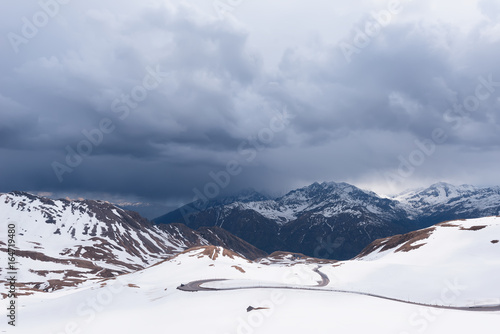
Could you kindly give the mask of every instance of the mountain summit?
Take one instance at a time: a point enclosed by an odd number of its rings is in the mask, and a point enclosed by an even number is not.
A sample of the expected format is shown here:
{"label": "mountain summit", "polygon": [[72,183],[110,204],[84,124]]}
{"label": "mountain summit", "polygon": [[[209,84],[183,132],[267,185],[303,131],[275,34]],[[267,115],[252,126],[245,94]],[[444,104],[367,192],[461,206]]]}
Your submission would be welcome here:
{"label": "mountain summit", "polygon": [[197,210],[198,203],[192,203],[153,220],[159,224],[182,222],[193,228],[204,226],[220,226],[268,253],[279,250],[301,253],[311,256],[342,260],[355,256],[367,245],[376,239],[407,232],[439,223],[446,220],[483,217],[500,214],[500,187],[484,188],[467,185],[457,186],[441,182],[427,188],[408,191],[391,198],[384,198],[371,191],[367,191],[346,183],[324,182],[316,183],[294,190],[278,198],[241,201],[234,197],[214,200]]}
{"label": "mountain summit", "polygon": [[[6,194],[0,194],[0,220],[8,224],[14,224],[16,231],[16,252],[20,273],[20,286],[27,289],[52,290],[75,285],[90,279],[105,278],[139,270],[152,265],[192,247],[212,245],[221,246],[250,259],[266,256],[267,254],[228,232],[217,227],[203,227],[196,232],[182,224],[175,224],[156,226],[135,212],[124,210],[107,202],[88,200],[54,200],[21,192],[13,192]],[[0,253],[7,252],[7,245],[0,240]]]}

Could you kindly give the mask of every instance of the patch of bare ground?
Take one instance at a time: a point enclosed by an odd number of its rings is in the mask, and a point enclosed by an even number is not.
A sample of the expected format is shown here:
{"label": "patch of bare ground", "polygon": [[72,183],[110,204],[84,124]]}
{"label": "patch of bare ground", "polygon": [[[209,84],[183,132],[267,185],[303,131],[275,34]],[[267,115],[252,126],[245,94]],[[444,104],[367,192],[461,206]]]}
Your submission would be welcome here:
{"label": "patch of bare ground", "polygon": [[29,241],[27,242],[35,245],[34,248],[35,249],[43,249],[45,248],[41,247],[41,244],[37,242]]}
{"label": "patch of bare ground", "polygon": [[[16,289],[17,289],[16,293],[15,293],[17,297],[22,296],[26,296],[35,294],[33,293],[34,289],[35,291],[37,290],[18,282],[17,284],[16,282]],[[2,299],[7,299],[9,294],[1,292],[0,294],[2,297]],[[0,285],[4,285],[5,283],[4,281],[0,281]]]}
{"label": "patch of bare ground", "polygon": [[201,252],[199,253],[198,254],[198,258],[201,258],[205,256],[208,256],[210,259],[215,260],[217,259],[219,255],[219,251],[217,247],[213,246],[207,246],[201,248]]}
{"label": "patch of bare ground", "polygon": [[441,224],[437,224],[437,226],[444,227],[458,227],[461,225],[457,225],[449,223],[439,223]]}
{"label": "patch of bare ground", "polygon": [[232,267],[239,271],[243,273],[245,273],[245,270],[242,268],[238,266],[234,265]]}
{"label": "patch of bare ground", "polygon": [[140,287],[134,284],[130,283],[126,286],[133,288],[140,288]]}
{"label": "patch of bare ground", "polygon": [[230,250],[223,248],[223,252],[222,255],[227,257],[231,257],[229,258],[234,259],[236,257],[242,257],[240,256],[236,253]]}
{"label": "patch of bare ground", "polygon": [[499,243],[499,240],[492,240],[491,242],[492,244],[496,244]]}
{"label": "patch of bare ground", "polygon": [[[245,258],[233,251],[221,247],[209,245],[207,246],[199,246],[191,248],[180,253],[173,257],[174,258],[182,254],[190,253],[194,252],[196,253],[188,256],[192,257],[196,257],[201,258],[206,256],[215,261],[220,255],[224,257],[228,257],[232,259],[238,258],[247,260],[249,263],[253,262]],[[222,252],[219,250],[222,249]]]}
{"label": "patch of bare ground", "polygon": [[17,295],[26,296],[31,295],[35,294],[34,293],[31,288],[25,286],[18,288],[18,292]]}
{"label": "patch of bare ground", "polygon": [[45,276],[49,273],[64,273],[64,270],[60,270],[49,272],[51,271],[43,270],[38,270],[29,269],[28,271],[32,273],[34,273],[40,276],[47,277]]}
{"label": "patch of bare ground", "polygon": [[254,310],[259,310],[270,309],[267,307],[259,307],[255,308],[251,306],[250,306],[248,307],[247,308],[247,312],[256,311]]}
{"label": "patch of bare ground", "polygon": [[28,294],[32,294],[33,291],[50,292],[61,289],[67,287],[74,287],[86,280],[82,279],[66,278],[61,280],[59,279],[53,279],[46,282],[33,282],[19,283],[24,285],[26,290]]}
{"label": "patch of bare ground", "polygon": [[425,243],[414,245],[418,241],[426,240],[434,231],[435,227],[425,229],[411,232],[406,234],[389,237],[375,240],[370,244],[357,256],[354,258],[360,258],[372,253],[378,250],[381,252],[392,249],[397,248],[394,252],[408,252],[422,247]]}
{"label": "patch of bare ground", "polygon": [[475,231],[477,231],[483,229],[487,227],[486,225],[483,225],[479,226],[473,226],[469,228],[466,228],[462,226],[461,225],[460,230]]}
{"label": "patch of bare ground", "polygon": [[77,285],[83,281],[74,279],[62,280],[54,279],[52,280],[48,280],[48,287],[45,288],[44,291],[52,291],[61,289],[65,287],[73,287]]}
{"label": "patch of bare ground", "polygon": [[[70,269],[66,270],[37,270],[29,269],[29,271],[42,277],[46,277],[52,273],[65,275],[60,279],[47,280],[43,282],[18,282],[21,287],[23,283],[30,291],[43,291],[45,292],[57,290],[62,288],[75,286],[88,279],[85,275],[90,274],[105,278],[110,278],[127,272],[125,271],[112,270],[101,267],[89,260],[76,258],[57,258],[46,255],[41,252],[22,250],[17,250],[16,253],[21,258],[28,258],[42,262],[54,263],[73,266],[74,270]],[[109,263],[125,266],[132,271],[144,268],[138,265],[131,265],[112,259]],[[0,247],[1,252],[6,250]]]}
{"label": "patch of bare ground", "polygon": [[[92,261],[84,259],[72,258],[66,258],[60,259],[48,256],[40,252],[29,251],[23,250],[17,250],[16,252],[19,257],[23,257],[32,259],[37,261],[59,263],[57,264],[73,265],[79,268],[89,269],[91,273],[95,273],[100,272],[105,275],[109,274],[109,272],[103,271],[103,268],[96,265]],[[107,263],[114,264],[123,266],[133,271],[143,269],[143,267],[138,265],[134,265],[112,259],[107,259]],[[105,261],[105,258],[100,259]],[[124,273],[122,272],[116,272],[119,273]]]}

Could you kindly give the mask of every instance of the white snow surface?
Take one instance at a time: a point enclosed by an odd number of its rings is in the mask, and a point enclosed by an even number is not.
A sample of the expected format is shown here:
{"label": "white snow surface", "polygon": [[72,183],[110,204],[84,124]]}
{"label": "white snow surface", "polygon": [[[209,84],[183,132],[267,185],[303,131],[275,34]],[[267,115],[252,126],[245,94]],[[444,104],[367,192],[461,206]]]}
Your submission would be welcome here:
{"label": "white snow surface", "polygon": [[[238,256],[225,256],[222,248],[200,248],[182,253],[169,260],[136,272],[97,282],[93,281],[82,287],[49,293],[37,293],[19,298],[18,321],[15,333],[93,333],[215,333],[219,334],[240,333],[399,333],[497,333],[500,322],[500,312],[479,312],[438,309],[377,298],[371,296],[331,291],[311,291],[272,289],[185,292],[175,289],[182,283],[204,279],[234,279],[229,284],[233,287],[255,284],[315,285],[321,278],[312,270],[318,267],[317,263],[290,264],[251,262]],[[500,217],[486,218],[453,222],[453,226],[438,226],[421,247],[407,252],[396,252],[397,248],[373,253],[359,259],[331,264],[321,264],[321,271],[329,276],[331,282],[325,289],[336,289],[375,294],[429,304],[452,305],[482,305],[499,304],[500,244],[490,242],[500,238]],[[248,306],[269,308],[250,312],[245,311]],[[487,226],[479,230],[465,230],[474,226]],[[6,307],[8,300],[3,299],[1,307]]]}
{"label": "white snow surface", "polygon": [[[229,210],[236,208],[243,210],[253,210],[265,217],[272,220],[281,225],[285,224],[296,219],[305,212],[312,211],[317,215],[329,218],[341,214],[346,214],[361,215],[360,211],[350,209],[353,207],[365,207],[367,211],[380,215],[385,214],[374,205],[370,204],[367,205],[365,201],[353,197],[354,187],[346,183],[324,182],[321,184],[316,184],[293,191],[278,199],[250,202],[236,202],[225,206],[224,209]],[[357,191],[373,196],[378,197],[375,193],[358,189]]]}
{"label": "white snow surface", "polygon": [[423,209],[427,211],[441,211],[445,207],[459,207],[458,213],[464,213],[471,209],[484,210],[491,208],[496,208],[500,202],[500,187],[487,187],[483,188],[470,185],[465,185],[455,186],[451,184],[441,182],[433,185],[428,188],[424,189],[423,188],[406,191],[392,198],[403,204],[409,212],[421,213]]}
{"label": "white snow surface", "polygon": [[[342,289],[379,294],[389,297],[429,304],[465,306],[500,304],[500,286],[497,282],[500,278],[500,243],[493,243],[500,238],[500,217],[489,217],[448,223],[455,226],[437,225],[428,238],[412,244],[412,246],[423,245],[419,248],[408,251],[396,251],[398,247],[384,251],[378,250],[359,259],[339,262],[337,267],[324,267],[324,271],[331,279],[330,285]],[[475,226],[485,226],[479,230],[466,230]]]}
{"label": "white snow surface", "polygon": [[[274,221],[278,224],[283,225],[289,223],[305,213],[311,212],[316,216],[322,216],[326,218],[331,218],[341,214],[350,214],[357,217],[365,213],[370,213],[380,217],[386,217],[390,219],[389,212],[377,206],[385,199],[395,200],[394,208],[402,212],[406,211],[410,218],[417,218],[421,215],[426,215],[436,212],[452,210],[457,214],[462,214],[468,217],[474,216],[477,211],[486,211],[490,214],[500,214],[498,208],[500,201],[500,187],[480,187],[469,185],[456,186],[443,182],[434,184],[427,188],[408,190],[398,195],[383,197],[372,192],[357,188],[346,183],[324,182],[320,184],[316,183],[312,185],[292,191],[280,198],[273,200],[265,200],[249,202],[245,201],[237,201],[222,207],[224,214],[236,208],[243,210],[253,210],[263,216]],[[223,214],[220,222],[223,224]]]}
{"label": "white snow surface", "polygon": [[[138,228],[128,224],[127,220],[136,222],[126,211],[103,202],[85,201],[49,200],[22,193],[0,194],[0,220],[5,224],[15,224],[17,233],[16,249],[25,252],[30,252],[30,256],[18,254],[19,266],[19,281],[33,285],[43,282],[42,289],[50,279],[63,279],[63,273],[78,272],[70,276],[86,279],[99,277],[99,272],[91,273],[86,265],[74,266],[81,260],[87,261],[95,267],[110,270],[116,273],[129,272],[149,266],[163,259],[186,249],[182,238],[177,238],[153,226]],[[101,211],[102,217],[98,218],[97,213],[88,207],[95,204],[95,210]],[[5,244],[0,244],[2,259],[6,249]],[[122,245],[129,244],[129,250]],[[41,256],[46,257],[42,262]],[[4,266],[0,267],[0,274]],[[74,261],[70,264],[67,260]]]}

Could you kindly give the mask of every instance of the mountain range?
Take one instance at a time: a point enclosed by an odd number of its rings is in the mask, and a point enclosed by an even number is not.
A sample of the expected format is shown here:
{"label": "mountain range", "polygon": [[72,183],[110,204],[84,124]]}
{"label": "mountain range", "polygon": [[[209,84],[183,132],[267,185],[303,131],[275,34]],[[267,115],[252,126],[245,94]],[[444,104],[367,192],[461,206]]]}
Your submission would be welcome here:
{"label": "mountain range", "polygon": [[269,253],[279,250],[302,253],[311,256],[332,259],[342,260],[354,257],[368,244],[377,239],[408,232],[433,225],[447,220],[483,217],[500,214],[500,187],[479,187],[468,185],[455,186],[447,183],[437,183],[427,188],[411,190],[392,197],[382,197],[371,191],[363,190],[346,183],[322,182],[291,191],[282,197],[271,199],[259,193],[246,191],[242,196],[235,196],[203,202],[199,201],[188,204],[152,221],[159,224],[183,223],[192,228],[199,228],[205,226],[219,226],[257,247]]}
{"label": "mountain range", "polygon": [[[135,212],[124,210],[107,202],[88,200],[54,200],[22,192],[0,194],[0,221],[15,226],[17,238],[16,245],[16,254],[19,266],[21,280],[19,284],[21,289],[55,290],[67,286],[73,286],[88,280],[105,278],[139,270],[193,247],[208,245],[225,247],[246,258],[253,259],[267,254],[237,237],[218,227],[204,227],[195,231],[182,224],[154,225]],[[0,239],[0,252],[7,252],[7,243]]]}
{"label": "mountain range", "polygon": [[[500,291],[498,287],[500,224],[496,189],[440,184],[388,198],[345,184],[324,183],[298,189],[274,201],[256,194],[216,200],[205,211],[221,208],[240,209],[277,221],[279,234],[298,221],[305,227],[308,219],[320,226],[337,223],[347,230],[357,231],[350,225],[366,227],[365,232],[387,232],[389,228],[399,229],[428,223],[444,214],[461,216],[479,214],[494,215],[489,217],[442,222],[426,228],[378,239],[366,245],[354,258],[344,261],[329,260],[284,251],[268,254],[224,229],[229,221],[224,218],[221,226],[203,226],[195,230],[181,223],[153,224],[136,213],[103,201],[83,200],[54,200],[22,192],[0,194],[0,220],[14,230],[16,267],[15,274],[0,272],[0,284],[11,287],[1,292],[0,304],[7,309],[13,306],[18,333],[77,333],[129,333],[144,330],[155,332],[167,323],[169,329],[191,333],[251,333],[257,331],[265,333],[285,332],[290,333],[347,331],[357,333],[377,328],[378,332],[416,333],[469,332],[494,333],[500,307]],[[336,239],[326,244],[317,243],[327,252],[357,241],[336,233]],[[341,217],[365,217],[366,225],[347,221],[339,224]],[[2,238],[0,242],[0,254],[4,257],[8,247]]]}
{"label": "mountain range", "polygon": [[[141,270],[194,247],[219,246],[249,260],[264,259],[273,263],[290,255],[293,259],[316,258],[339,260],[353,258],[374,240],[414,231],[448,220],[473,218],[498,215],[500,210],[500,187],[453,186],[445,183],[438,183],[428,188],[409,191],[393,197],[385,198],[345,183],[317,183],[290,192],[284,196],[272,199],[253,191],[247,191],[240,195],[213,200],[208,203],[192,203],[150,222],[135,212],[126,210],[105,201],[83,200],[51,199],[22,192],[0,193],[0,220],[8,224],[15,223],[21,276],[20,288],[26,290],[56,290],[91,280],[102,279]],[[0,239],[0,252],[7,252],[7,243]]]}

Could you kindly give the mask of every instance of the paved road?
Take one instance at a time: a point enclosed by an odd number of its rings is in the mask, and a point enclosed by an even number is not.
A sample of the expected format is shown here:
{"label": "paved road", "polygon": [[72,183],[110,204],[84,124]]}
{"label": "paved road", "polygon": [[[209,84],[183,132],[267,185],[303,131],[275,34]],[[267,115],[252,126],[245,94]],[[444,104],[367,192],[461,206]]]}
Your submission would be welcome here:
{"label": "paved road", "polygon": [[207,280],[203,280],[193,281],[186,284],[181,284],[177,289],[184,291],[192,292],[201,291],[212,291],[227,290],[242,289],[240,288],[225,288],[221,289],[213,288],[207,288],[200,286],[205,283],[222,281],[226,281],[229,279],[205,279]]}
{"label": "paved road", "polygon": [[232,290],[255,289],[282,289],[305,290],[324,291],[342,293],[347,293],[367,296],[403,303],[441,309],[472,311],[483,311],[496,312],[500,311],[500,305],[487,306],[467,307],[441,306],[424,304],[397,299],[373,294],[335,289],[318,289],[327,286],[330,282],[328,276],[320,271],[320,266],[312,270],[319,274],[322,280],[315,286],[304,286],[300,287],[294,286],[258,286],[238,287],[216,288],[202,287],[203,284],[212,282],[229,281],[228,279],[209,279],[193,281],[186,284],[181,284],[177,289],[188,292],[207,291],[221,291]]}
{"label": "paved road", "polygon": [[322,280],[318,284],[314,286],[261,286],[239,287],[210,288],[201,286],[204,284],[212,282],[229,281],[229,279],[209,279],[193,281],[182,285],[176,288],[183,291],[193,292],[200,291],[217,291],[230,290],[253,289],[259,288],[264,289],[277,289],[275,288],[286,289],[315,290],[315,288],[327,286],[330,282],[330,281],[327,275],[319,271],[320,266],[312,270],[319,274]]}
{"label": "paved road", "polygon": [[319,274],[322,280],[317,286],[318,287],[323,287],[327,286],[330,282],[330,280],[328,276],[320,271],[319,272],[320,267],[318,266],[317,268],[313,269],[313,271]]}

